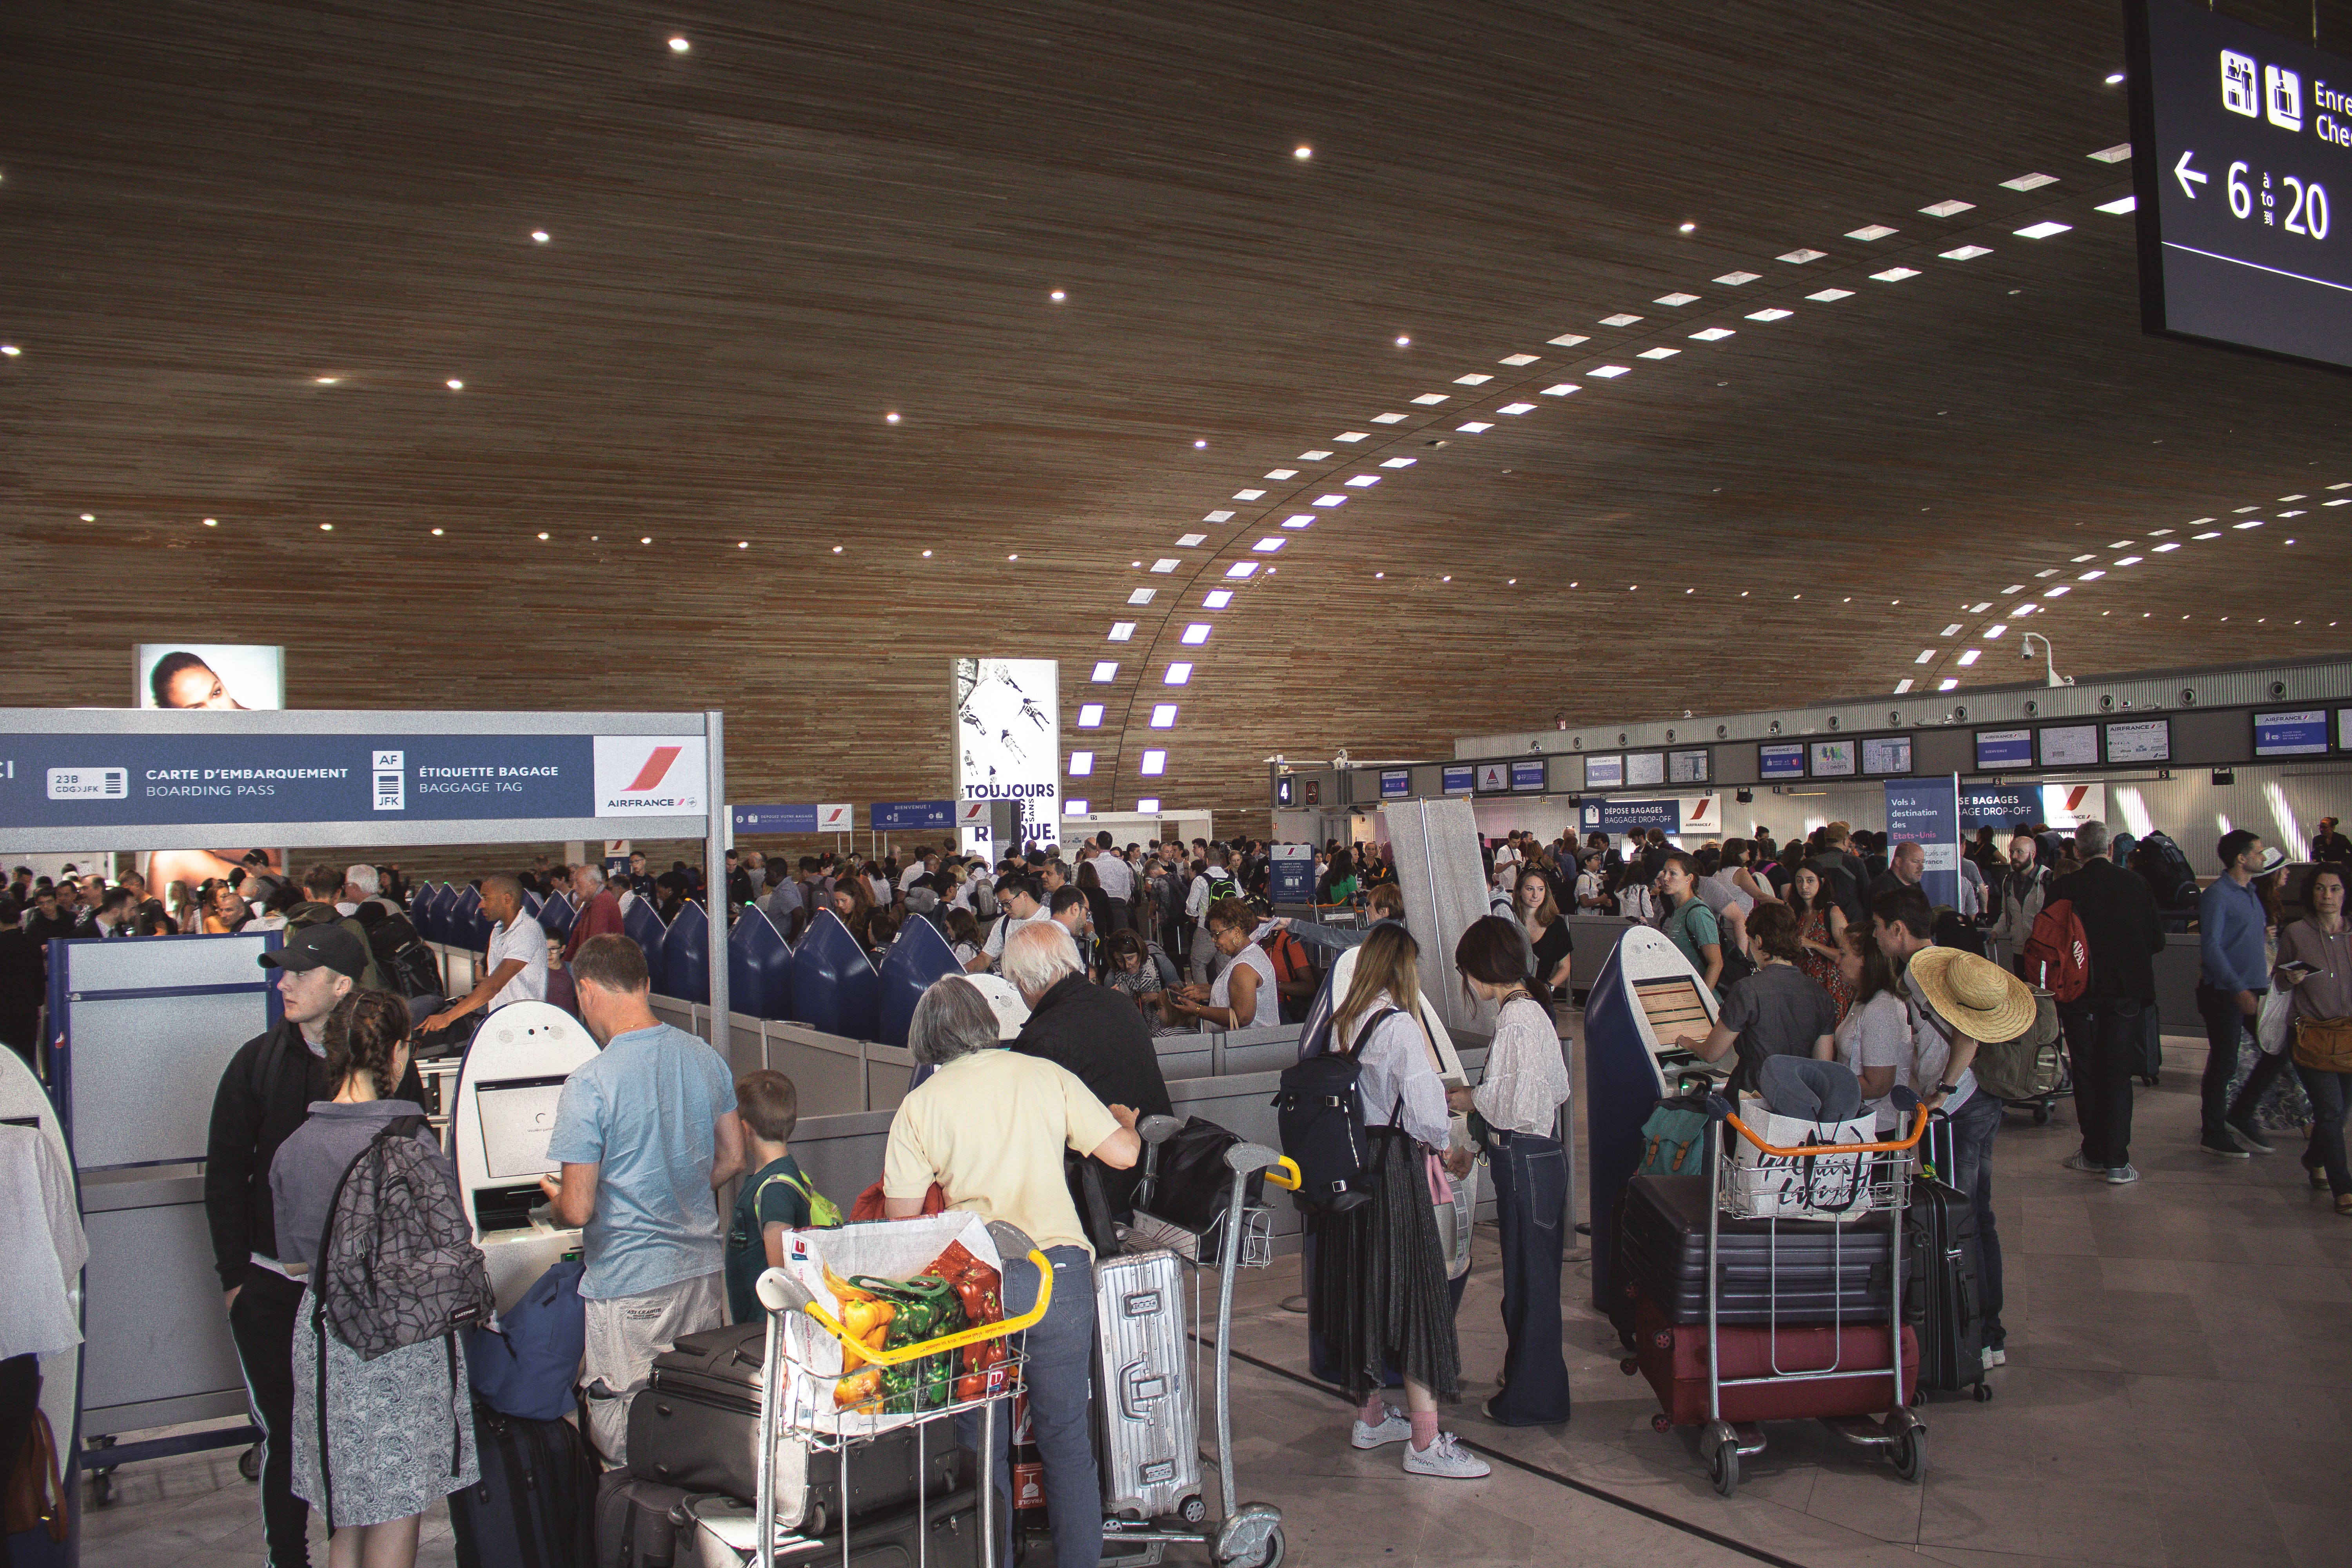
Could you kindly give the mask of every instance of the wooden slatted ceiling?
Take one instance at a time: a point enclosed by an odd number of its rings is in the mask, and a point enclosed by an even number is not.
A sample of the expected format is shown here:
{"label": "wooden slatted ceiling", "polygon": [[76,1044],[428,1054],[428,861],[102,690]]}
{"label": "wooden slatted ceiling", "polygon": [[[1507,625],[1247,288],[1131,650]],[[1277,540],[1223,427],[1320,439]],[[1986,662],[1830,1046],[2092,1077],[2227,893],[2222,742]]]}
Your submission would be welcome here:
{"label": "wooden slatted ceiling", "polygon": [[[1887,689],[2010,582],[2067,583],[2111,542],[2254,503],[2273,521],[2085,583],[2038,617],[2077,671],[2334,649],[2346,550],[2319,486],[2352,479],[2341,376],[2139,335],[2130,221],[2094,213],[2130,175],[2084,154],[2125,139],[2117,17],[2102,4],[1551,6],[708,5],[657,18],[615,5],[226,4],[177,9],[27,0],[0,16],[0,337],[26,352],[0,364],[0,525],[19,607],[12,701],[117,703],[122,645],[153,637],[285,639],[299,706],[725,707],[737,798],[890,800],[948,789],[949,659],[976,650],[1062,658],[1065,743],[1098,752],[1076,795],[1124,809],[1144,794],[1262,826],[1264,755],[1432,754],[1462,731],[1802,700]],[[1222,572],[1298,510],[1328,511],[1244,584]],[[1635,372],[1559,401],[1537,391],[1605,357]],[[1974,668],[1921,675],[2009,679],[2014,630]],[[1300,506],[1357,471],[1383,476],[1335,510]],[[2297,4],[2231,6],[2283,32],[2308,24]],[[2075,226],[2053,242],[2011,233],[2043,215]],[[1145,744],[1169,747],[1165,777],[1135,774]],[[1111,724],[1076,731],[1076,704],[1099,699]],[[2032,169],[2062,180],[2031,194],[1998,183]],[[1147,730],[1150,704],[1173,700],[1177,729]],[[1493,414],[1516,385],[1537,412]]]}

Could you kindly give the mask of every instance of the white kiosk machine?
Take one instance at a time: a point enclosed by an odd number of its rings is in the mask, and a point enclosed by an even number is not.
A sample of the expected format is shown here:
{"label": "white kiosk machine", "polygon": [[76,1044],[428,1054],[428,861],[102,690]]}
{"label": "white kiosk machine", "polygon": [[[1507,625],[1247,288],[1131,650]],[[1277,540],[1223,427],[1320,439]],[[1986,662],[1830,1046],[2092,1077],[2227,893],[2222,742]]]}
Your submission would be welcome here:
{"label": "white kiosk machine", "polygon": [[553,1263],[582,1247],[582,1231],[554,1226],[538,1180],[561,1169],[548,1155],[562,1087],[573,1069],[596,1055],[598,1047],[580,1021],[544,1002],[520,1002],[499,1008],[486,1020],[472,1041],[459,1076],[450,1128],[460,1193],[486,1258],[499,1310],[504,1311]]}

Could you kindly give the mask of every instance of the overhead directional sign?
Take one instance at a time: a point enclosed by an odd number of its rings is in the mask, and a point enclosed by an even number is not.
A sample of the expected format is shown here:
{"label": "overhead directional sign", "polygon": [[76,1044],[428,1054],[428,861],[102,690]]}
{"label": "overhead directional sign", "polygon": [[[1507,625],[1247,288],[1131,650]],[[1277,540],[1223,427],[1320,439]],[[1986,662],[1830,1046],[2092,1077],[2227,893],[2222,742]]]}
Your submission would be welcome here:
{"label": "overhead directional sign", "polygon": [[2133,151],[2144,328],[2352,368],[2352,238],[2334,221],[2333,200],[2352,187],[2352,61],[2179,0],[2128,0]]}

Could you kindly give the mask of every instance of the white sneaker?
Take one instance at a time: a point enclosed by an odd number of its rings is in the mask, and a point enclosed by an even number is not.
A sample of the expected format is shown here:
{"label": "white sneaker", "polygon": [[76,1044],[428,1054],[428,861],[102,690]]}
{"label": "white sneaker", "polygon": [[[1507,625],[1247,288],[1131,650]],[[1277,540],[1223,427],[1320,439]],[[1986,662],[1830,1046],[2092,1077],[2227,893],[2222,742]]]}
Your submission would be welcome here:
{"label": "white sneaker", "polygon": [[2065,1159],[2063,1163],[2065,1168],[2076,1171],[2095,1173],[2100,1173],[2105,1168],[2093,1163],[2078,1151]]}
{"label": "white sneaker", "polygon": [[1981,1348],[1981,1360],[1983,1367],[1987,1369],[2006,1365],[2006,1357],[2005,1349],[1986,1346]]}
{"label": "white sneaker", "polygon": [[2105,1173],[2105,1180],[2108,1184],[2122,1185],[2137,1182],[2142,1178],[2135,1166],[2127,1163],[2120,1167],[2109,1167]]}
{"label": "white sneaker", "polygon": [[1492,1468],[1488,1462],[1462,1447],[1454,1434],[1441,1432],[1426,1449],[1417,1449],[1408,1444],[1402,1466],[1406,1473],[1465,1479],[1483,1478],[1490,1474]]}
{"label": "white sneaker", "polygon": [[1368,1425],[1360,1418],[1352,1422],[1350,1441],[1355,1448],[1368,1450],[1409,1439],[1412,1432],[1411,1424],[1404,1412],[1392,1405],[1384,1405],[1384,1419],[1376,1426]]}

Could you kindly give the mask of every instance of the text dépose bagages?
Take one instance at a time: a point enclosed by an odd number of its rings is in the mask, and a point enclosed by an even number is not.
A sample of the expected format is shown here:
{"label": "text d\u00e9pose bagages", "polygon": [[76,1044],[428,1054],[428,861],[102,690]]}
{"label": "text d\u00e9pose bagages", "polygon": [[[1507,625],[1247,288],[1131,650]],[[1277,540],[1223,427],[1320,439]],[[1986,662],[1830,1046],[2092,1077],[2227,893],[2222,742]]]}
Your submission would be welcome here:
{"label": "text d\u00e9pose bagages", "polygon": [[1192,1523],[1205,1517],[1198,1447],[1198,1408],[1187,1342],[1180,1261],[1173,1252],[1156,1250],[1098,1260],[1096,1266],[1097,1427],[1102,1436],[1102,1485],[1105,1513],[1139,1521],[1181,1514]]}
{"label": "text d\u00e9pose bagages", "polygon": [[1943,1181],[1923,1176],[1913,1179],[1906,1221],[1912,1262],[1904,1296],[1906,1318],[1919,1326],[1923,1362],[1922,1386],[1947,1391],[1972,1388],[1979,1401],[1991,1397],[1982,1361],[1983,1302],[1975,1213],[1969,1199]]}
{"label": "text d\u00e9pose bagages", "polygon": [[[779,1542],[773,1559],[779,1568],[979,1568],[981,1559],[981,1517],[977,1487],[967,1487],[954,1492],[929,1495],[919,1510],[913,1504],[858,1520],[848,1530],[849,1550],[845,1559],[840,1532],[825,1537],[796,1536]],[[752,1506],[726,1500],[693,1499],[683,1509],[693,1522],[691,1544],[682,1532],[677,1568],[744,1568],[754,1561],[755,1539]]]}
{"label": "text d\u00e9pose bagages", "polygon": [[[1892,1215],[1882,1210],[1843,1223],[1819,1220],[1721,1217],[1718,1223],[1718,1322],[1748,1323],[1885,1319],[1890,1307]],[[1613,1239],[1621,1267],[1613,1288],[1624,1292],[1638,1285],[1669,1322],[1705,1322],[1708,1178],[1704,1175],[1636,1175],[1627,1184]]]}
{"label": "text d\u00e9pose bagages", "polygon": [[[628,1469],[642,1479],[746,1500],[755,1496],[758,1463],[757,1430],[761,1376],[764,1355],[764,1325],[754,1322],[685,1335],[654,1361],[648,1387],[633,1401],[629,1417]],[[849,1448],[849,1517],[913,1503],[917,1489],[914,1458],[919,1439],[925,1458],[927,1496],[944,1495],[955,1485],[957,1464],[954,1426],[942,1421],[899,1428]],[[810,1534],[823,1534],[842,1518],[840,1458],[834,1455],[803,1455],[798,1444],[786,1439],[778,1470],[778,1519]]]}
{"label": "text d\u00e9pose bagages", "polygon": [[578,1431],[568,1421],[511,1417],[478,1404],[474,1415],[480,1482],[448,1496],[457,1568],[583,1568],[593,1559],[598,1471]]}
{"label": "text d\u00e9pose bagages", "polygon": [[604,1474],[595,1505],[595,1568],[677,1568],[678,1530],[673,1515],[692,1494],[681,1489],[639,1479],[622,1469]]}
{"label": "text d\u00e9pose bagages", "polygon": [[[1884,1320],[1873,1324],[1717,1324],[1719,1376],[1727,1379],[1852,1367],[1861,1375],[1817,1379],[1780,1379],[1769,1384],[1723,1387],[1720,1415],[1729,1423],[1878,1415],[1895,1405],[1888,1327]],[[1670,1323],[1654,1302],[1637,1291],[1635,1299],[1635,1361],[1654,1391],[1666,1418],[1675,1426],[1706,1423],[1710,1417],[1708,1335],[1706,1325]],[[1907,1323],[1903,1330],[1905,1393],[1915,1397],[1919,1376],[1917,1339]]]}

